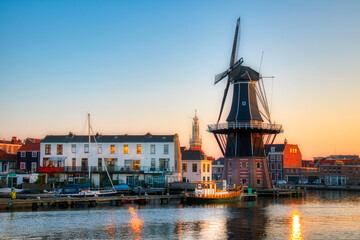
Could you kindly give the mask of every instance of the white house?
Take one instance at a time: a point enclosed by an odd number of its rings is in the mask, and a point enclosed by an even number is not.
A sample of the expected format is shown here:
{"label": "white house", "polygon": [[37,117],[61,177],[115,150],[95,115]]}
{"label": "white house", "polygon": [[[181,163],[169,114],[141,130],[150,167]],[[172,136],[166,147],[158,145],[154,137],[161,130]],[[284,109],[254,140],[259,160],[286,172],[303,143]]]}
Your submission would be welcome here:
{"label": "white house", "polygon": [[84,135],[78,136],[71,133],[68,135],[48,135],[41,141],[40,152],[40,165],[38,172],[46,174],[46,180],[48,183],[53,182],[86,183],[90,172],[91,181],[94,186],[100,186],[109,185],[106,169],[109,173],[112,180],[115,184],[124,182],[130,185],[136,186],[145,184],[154,187],[160,187],[169,182],[180,181],[181,177],[181,156],[178,135],[152,135],[149,133],[145,135],[100,135],[92,136],[89,145],[89,137]]}
{"label": "white house", "polygon": [[184,149],[182,152],[182,182],[203,181],[211,181],[212,179],[212,157],[210,161],[202,150],[197,148],[191,148],[188,150]]}

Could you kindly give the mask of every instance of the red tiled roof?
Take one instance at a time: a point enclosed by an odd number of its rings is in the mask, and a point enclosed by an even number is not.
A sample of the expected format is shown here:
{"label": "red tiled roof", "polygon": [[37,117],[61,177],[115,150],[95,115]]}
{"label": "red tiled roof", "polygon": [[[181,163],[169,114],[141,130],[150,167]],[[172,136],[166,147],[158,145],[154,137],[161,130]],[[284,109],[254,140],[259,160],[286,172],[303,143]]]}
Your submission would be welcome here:
{"label": "red tiled roof", "polygon": [[17,154],[5,154],[0,156],[0,161],[16,161],[17,159]]}
{"label": "red tiled roof", "polygon": [[26,143],[26,144],[20,147],[18,151],[40,151],[40,143]]}

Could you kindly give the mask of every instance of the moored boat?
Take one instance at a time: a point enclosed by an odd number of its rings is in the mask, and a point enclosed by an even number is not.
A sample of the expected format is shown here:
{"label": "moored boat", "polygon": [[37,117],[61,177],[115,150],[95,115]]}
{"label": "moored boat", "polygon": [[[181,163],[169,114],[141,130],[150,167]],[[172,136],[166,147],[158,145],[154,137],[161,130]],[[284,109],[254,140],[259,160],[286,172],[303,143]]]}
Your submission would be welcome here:
{"label": "moored boat", "polygon": [[198,181],[194,182],[195,186],[195,193],[184,192],[184,196],[187,202],[192,203],[200,203],[223,202],[230,202],[237,201],[241,200],[241,197],[244,191],[245,186],[240,186],[232,188],[226,188],[226,182],[224,179],[222,189],[217,189],[217,183],[220,183],[220,181]]}

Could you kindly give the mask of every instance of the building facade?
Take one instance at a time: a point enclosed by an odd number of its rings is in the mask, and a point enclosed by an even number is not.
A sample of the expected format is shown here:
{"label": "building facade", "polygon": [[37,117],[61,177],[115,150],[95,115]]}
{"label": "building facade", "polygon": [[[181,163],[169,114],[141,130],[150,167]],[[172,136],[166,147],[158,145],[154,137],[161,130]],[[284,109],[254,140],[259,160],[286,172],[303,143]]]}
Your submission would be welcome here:
{"label": "building facade", "polygon": [[25,145],[21,146],[18,151],[17,154],[17,169],[23,170],[25,172],[29,172],[34,173],[36,172],[40,162],[40,142],[34,143],[30,142],[26,142]]}
{"label": "building facade", "polygon": [[46,182],[50,183],[55,181],[59,182],[78,183],[83,183],[87,182],[90,172],[91,184],[98,187],[102,187],[109,184],[106,171],[108,171],[113,182],[115,183],[124,183],[134,186],[164,187],[168,182],[180,181],[181,175],[181,156],[178,135],[153,135],[149,133],[145,135],[97,135],[92,137],[89,144],[89,136],[77,136],[71,133],[68,135],[46,136],[41,142],[40,147],[40,166],[38,171],[46,174]]}
{"label": "building facade", "polygon": [[225,160],[224,158],[218,158],[218,159],[213,161],[212,164],[212,179],[218,181],[222,181],[223,179],[224,164]]}
{"label": "building facade", "polygon": [[191,148],[189,150],[185,149],[182,152],[182,181],[184,182],[201,181],[211,181],[212,179],[212,159],[208,159],[204,152],[201,149]]}
{"label": "building facade", "polygon": [[12,140],[0,140],[0,150],[2,150],[9,154],[16,154],[18,150],[22,145],[22,143],[20,139],[19,141],[16,137],[12,137]]}
{"label": "building facade", "polygon": [[[277,181],[285,180],[289,182],[298,181],[300,177],[299,173],[300,172],[296,169],[302,167],[302,157],[301,152],[297,144],[288,144],[286,138],[283,144],[274,144],[271,146],[267,146],[268,156],[267,160],[269,168],[270,176],[273,183]],[[287,176],[284,175],[287,174]]]}

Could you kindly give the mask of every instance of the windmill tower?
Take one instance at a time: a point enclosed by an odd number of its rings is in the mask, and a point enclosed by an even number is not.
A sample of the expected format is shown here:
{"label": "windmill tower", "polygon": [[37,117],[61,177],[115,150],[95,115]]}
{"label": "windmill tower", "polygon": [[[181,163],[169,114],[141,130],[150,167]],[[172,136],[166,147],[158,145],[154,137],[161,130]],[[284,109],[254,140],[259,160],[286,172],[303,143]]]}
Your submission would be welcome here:
{"label": "windmill tower", "polygon": [[[271,122],[270,114],[263,82],[259,73],[249,67],[243,65],[243,58],[237,59],[237,52],[239,39],[240,17],[237,21],[229,69],[215,76],[215,84],[227,77],[227,81],[217,123],[208,126],[208,131],[214,134],[216,140],[225,158],[224,171],[224,180],[231,184],[244,185],[255,188],[271,188],[272,186],[269,174],[264,144],[272,144],[277,134],[282,132],[282,126]],[[230,111],[225,123],[219,123],[224,106],[226,98],[230,85],[233,87],[233,97]]]}

